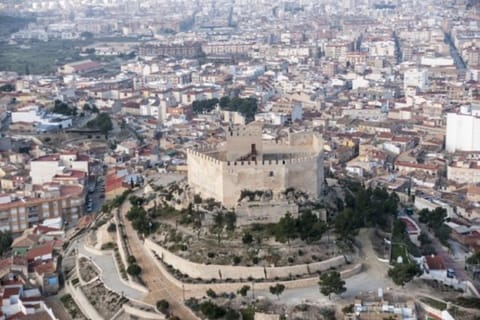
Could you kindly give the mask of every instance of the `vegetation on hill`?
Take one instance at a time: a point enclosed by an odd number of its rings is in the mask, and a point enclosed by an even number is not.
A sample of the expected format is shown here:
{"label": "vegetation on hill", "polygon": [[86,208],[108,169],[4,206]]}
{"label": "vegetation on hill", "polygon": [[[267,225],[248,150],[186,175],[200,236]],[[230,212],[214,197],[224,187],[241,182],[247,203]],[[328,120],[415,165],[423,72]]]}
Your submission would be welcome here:
{"label": "vegetation on hill", "polygon": [[245,117],[247,121],[253,120],[256,112],[257,112],[257,100],[254,98],[240,98],[236,97],[232,98],[225,96],[220,99],[220,100],[216,98],[196,101],[192,103],[193,112],[198,114],[212,111],[218,103],[221,109],[231,111],[237,111]]}
{"label": "vegetation on hill", "polygon": [[419,221],[426,224],[430,230],[432,230],[434,234],[440,241],[443,245],[448,246],[448,241],[450,237],[451,229],[445,223],[447,220],[447,213],[445,208],[438,207],[433,210],[423,209],[419,212]]}
{"label": "vegetation on hill", "polygon": [[73,116],[77,115],[77,111],[76,107],[72,106],[70,106],[66,103],[57,99],[54,103],[54,106],[51,112],[68,116]]}
{"label": "vegetation on hill", "polygon": [[358,184],[353,184],[347,187],[347,191],[345,201],[345,207],[336,217],[334,223],[335,231],[343,238],[350,238],[355,235],[358,229],[364,227],[378,227],[385,231],[389,229],[392,218],[396,216],[398,207],[399,199],[396,193],[388,193],[385,188],[365,188]]}
{"label": "vegetation on hill", "polygon": [[469,264],[476,265],[480,265],[480,251],[476,251],[473,255],[466,259],[466,263]]}
{"label": "vegetation on hill", "polygon": [[320,276],[319,286],[320,288],[320,292],[324,295],[330,298],[332,293],[336,294],[340,294],[346,291],[345,281],[341,279],[340,273],[336,271],[332,271],[334,272],[325,273]]}
{"label": "vegetation on hill", "polygon": [[7,231],[6,232],[2,231],[0,231],[0,255],[2,255],[6,252],[10,250],[10,247],[13,241],[13,238],[11,232]]}
{"label": "vegetation on hill", "polygon": [[319,220],[318,216],[314,214],[309,209],[299,215],[298,218],[294,218],[289,212],[281,218],[274,228],[274,234],[277,241],[289,243],[292,239],[298,238],[309,243],[320,240],[323,235],[327,230],[327,226],[324,222]]}
{"label": "vegetation on hill", "polygon": [[95,119],[92,120],[87,123],[87,127],[92,128],[96,128],[100,130],[100,132],[106,136],[107,136],[109,131],[113,130],[113,124],[111,119],[108,113],[103,112],[99,114],[98,114]]}
{"label": "vegetation on hill", "polygon": [[391,269],[389,269],[388,273],[389,277],[391,277],[395,284],[402,286],[413,279],[416,276],[420,275],[421,271],[417,264],[413,262],[414,263],[407,263],[397,264]]}

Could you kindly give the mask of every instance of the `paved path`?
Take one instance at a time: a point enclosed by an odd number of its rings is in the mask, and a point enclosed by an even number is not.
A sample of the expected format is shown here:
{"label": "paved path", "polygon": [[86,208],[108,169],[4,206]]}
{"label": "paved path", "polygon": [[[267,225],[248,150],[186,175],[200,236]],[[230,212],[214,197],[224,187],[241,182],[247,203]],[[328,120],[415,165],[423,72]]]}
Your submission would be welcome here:
{"label": "paved path", "polygon": [[169,310],[175,315],[179,317],[183,320],[193,320],[198,318],[183,304],[183,294],[182,289],[171,283],[160,271],[153,260],[146,250],[142,242],[138,237],[136,232],[132,227],[130,222],[124,218],[131,206],[130,201],[125,201],[121,208],[121,213],[122,223],[124,224],[129,246],[136,259],[138,264],[142,267],[142,272],[141,277],[149,290],[148,296],[144,297],[144,302],[155,305],[158,300],[164,299],[168,301],[170,305]]}
{"label": "paved path", "polygon": [[95,263],[102,271],[100,278],[105,284],[105,286],[121,294],[122,292],[127,298],[131,298],[137,300],[141,300],[145,297],[145,293],[135,289],[125,284],[121,279],[117,269],[115,265],[114,258],[111,254],[101,255],[96,255],[85,249],[84,244],[84,237],[78,240],[78,242],[73,245],[78,251],[80,253],[86,256],[91,258]]}
{"label": "paved path", "polygon": [[72,320],[71,316],[69,314],[66,310],[62,303],[59,299],[62,295],[55,295],[57,296],[47,297],[45,300],[46,305],[51,308],[56,317],[60,320]]}
{"label": "paved path", "polygon": [[[386,289],[389,288],[398,288],[388,276],[388,264],[378,260],[373,248],[369,235],[372,230],[366,229],[362,229],[359,233],[358,240],[362,243],[362,247],[360,251],[360,256],[363,269],[361,273],[345,279],[347,291],[341,295],[345,298],[350,298],[365,292],[375,292],[380,288]],[[333,301],[322,295],[319,290],[319,285],[306,288],[288,289],[280,296],[280,301],[290,305],[298,304],[303,302],[307,302],[321,304],[331,304]],[[260,291],[256,294],[271,297],[274,301],[276,297],[265,291]]]}

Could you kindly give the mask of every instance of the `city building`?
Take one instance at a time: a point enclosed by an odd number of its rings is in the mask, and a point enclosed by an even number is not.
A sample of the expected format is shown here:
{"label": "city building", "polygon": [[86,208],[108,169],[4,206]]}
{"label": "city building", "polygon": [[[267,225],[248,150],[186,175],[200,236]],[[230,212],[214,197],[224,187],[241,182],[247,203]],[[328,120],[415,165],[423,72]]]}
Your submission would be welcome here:
{"label": "city building", "polygon": [[479,104],[474,106],[462,106],[459,113],[447,113],[446,144],[445,148],[447,152],[464,151],[480,151],[480,108]]}

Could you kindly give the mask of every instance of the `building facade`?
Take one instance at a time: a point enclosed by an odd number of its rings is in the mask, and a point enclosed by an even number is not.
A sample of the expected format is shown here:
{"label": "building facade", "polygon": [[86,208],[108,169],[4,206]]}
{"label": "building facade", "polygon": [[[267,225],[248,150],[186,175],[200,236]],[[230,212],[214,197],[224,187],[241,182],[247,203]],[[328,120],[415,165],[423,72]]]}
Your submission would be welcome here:
{"label": "building facade", "polygon": [[461,107],[463,110],[459,113],[448,113],[447,116],[446,145],[446,152],[465,151],[480,151],[480,110],[477,111]]}
{"label": "building facade", "polygon": [[37,193],[31,197],[17,198],[13,198],[9,195],[0,196],[0,231],[10,231],[15,234],[42,223],[45,219],[57,218],[61,217],[66,222],[76,221],[84,213],[85,195],[83,186],[59,186],[44,193]]}

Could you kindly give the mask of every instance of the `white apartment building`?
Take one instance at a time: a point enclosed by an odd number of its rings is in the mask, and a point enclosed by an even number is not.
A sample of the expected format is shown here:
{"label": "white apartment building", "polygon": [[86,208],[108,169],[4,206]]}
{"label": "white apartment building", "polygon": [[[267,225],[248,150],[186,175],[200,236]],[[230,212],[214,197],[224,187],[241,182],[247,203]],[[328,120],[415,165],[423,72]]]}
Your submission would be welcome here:
{"label": "white apartment building", "polygon": [[480,151],[480,106],[462,106],[460,113],[448,113],[447,116],[446,143],[446,152],[465,151]]}
{"label": "white apartment building", "polygon": [[419,88],[423,91],[424,90],[428,87],[428,70],[409,69],[405,71],[404,76],[404,88],[406,88],[410,86]]}
{"label": "white apartment building", "polygon": [[51,182],[55,175],[64,173],[65,171],[74,170],[78,170],[84,172],[88,175],[89,167],[88,157],[83,156],[72,153],[73,154],[48,155],[35,159],[30,162],[30,175],[32,180],[32,184],[41,184]]}

